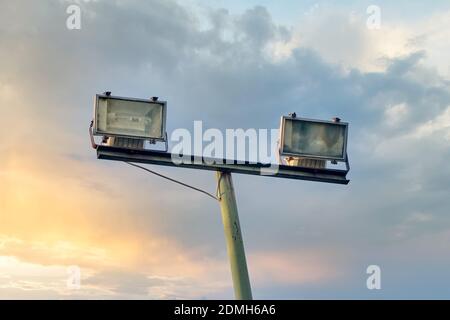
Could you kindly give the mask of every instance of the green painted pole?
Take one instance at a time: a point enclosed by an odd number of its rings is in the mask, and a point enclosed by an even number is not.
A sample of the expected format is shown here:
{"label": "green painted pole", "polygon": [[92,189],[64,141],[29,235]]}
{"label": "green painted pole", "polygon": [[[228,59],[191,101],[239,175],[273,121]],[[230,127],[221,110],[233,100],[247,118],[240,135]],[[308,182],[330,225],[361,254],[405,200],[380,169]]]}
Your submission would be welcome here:
{"label": "green painted pole", "polygon": [[241,230],[239,220],[236,200],[232,180],[231,173],[225,172],[217,171],[217,175],[219,190],[220,203],[226,241],[228,254],[230,262],[235,296],[236,300],[252,300],[251,288],[247,266]]}

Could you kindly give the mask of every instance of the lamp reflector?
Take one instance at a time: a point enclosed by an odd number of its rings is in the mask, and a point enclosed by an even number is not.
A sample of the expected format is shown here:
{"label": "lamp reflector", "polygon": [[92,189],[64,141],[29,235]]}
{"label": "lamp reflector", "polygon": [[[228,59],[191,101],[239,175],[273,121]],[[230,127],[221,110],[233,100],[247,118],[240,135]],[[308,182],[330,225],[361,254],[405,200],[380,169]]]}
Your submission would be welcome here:
{"label": "lamp reflector", "polygon": [[101,135],[146,139],[165,140],[165,128],[166,106],[166,102],[161,102],[146,100],[97,95],[95,109],[95,119],[94,134]]}

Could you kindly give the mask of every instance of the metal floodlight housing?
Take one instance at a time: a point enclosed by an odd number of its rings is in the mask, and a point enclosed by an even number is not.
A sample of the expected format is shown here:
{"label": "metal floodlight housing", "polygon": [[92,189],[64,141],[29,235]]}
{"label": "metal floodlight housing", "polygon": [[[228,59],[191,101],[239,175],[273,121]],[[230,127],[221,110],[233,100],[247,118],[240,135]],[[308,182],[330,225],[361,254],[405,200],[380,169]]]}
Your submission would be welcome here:
{"label": "metal floodlight housing", "polygon": [[347,162],[347,149],[348,123],[337,121],[327,121],[293,117],[283,116],[281,119],[281,125],[280,132],[281,136],[280,143],[280,155],[285,156],[299,157],[306,158],[324,160]]}
{"label": "metal floodlight housing", "polygon": [[144,140],[167,142],[166,127],[167,103],[164,101],[159,101],[155,98],[149,99],[141,99],[113,96],[107,93],[103,94],[97,94],[95,98],[93,132],[94,135]]}

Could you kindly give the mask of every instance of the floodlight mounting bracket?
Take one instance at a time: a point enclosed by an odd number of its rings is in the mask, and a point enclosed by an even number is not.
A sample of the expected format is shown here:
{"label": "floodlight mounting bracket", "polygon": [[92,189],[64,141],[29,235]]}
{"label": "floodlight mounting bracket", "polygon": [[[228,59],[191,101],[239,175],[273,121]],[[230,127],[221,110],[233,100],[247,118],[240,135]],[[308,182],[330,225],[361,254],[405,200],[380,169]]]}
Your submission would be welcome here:
{"label": "floodlight mounting bracket", "polygon": [[[100,159],[149,164],[185,168],[205,170],[226,172],[251,175],[312,181],[347,185],[349,182],[346,177],[348,171],[340,169],[323,169],[271,164],[255,163],[244,161],[225,159],[208,158],[199,156],[174,154],[158,150],[152,150],[144,149],[140,150],[121,148],[103,145],[97,146],[97,158]],[[180,163],[173,159],[180,159],[184,160]]]}
{"label": "floodlight mounting bracket", "polygon": [[[164,134],[164,150],[162,151],[167,152],[168,152],[169,147],[168,142],[168,138],[167,138],[168,136],[166,131]],[[158,142],[157,141],[156,139],[151,139],[147,140],[149,142],[149,144],[154,145]]]}

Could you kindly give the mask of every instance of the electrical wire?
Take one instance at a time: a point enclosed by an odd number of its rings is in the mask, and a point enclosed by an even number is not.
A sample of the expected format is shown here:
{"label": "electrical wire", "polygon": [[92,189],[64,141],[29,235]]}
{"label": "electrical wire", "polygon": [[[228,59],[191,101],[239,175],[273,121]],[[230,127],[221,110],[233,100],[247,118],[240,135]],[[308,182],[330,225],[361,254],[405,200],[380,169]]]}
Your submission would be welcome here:
{"label": "electrical wire", "polygon": [[[216,195],[216,196],[205,191],[201,189],[191,186],[187,184],[166,176],[149,169],[130,162],[124,161],[127,164],[143,170],[147,172],[181,185],[194,190],[202,193],[214,199],[215,200],[220,201],[221,199],[220,188],[220,184],[221,176],[219,179],[217,184]],[[89,127],[89,132],[90,136],[91,144],[94,149],[98,149],[98,145],[95,142],[93,135],[92,129],[93,125],[93,120],[92,120]]]}
{"label": "electrical wire", "polygon": [[[130,162],[124,161],[125,163],[129,165],[143,170],[147,172],[168,180],[175,183],[179,184],[183,186],[194,190],[202,193],[214,199],[215,200],[220,201],[220,198],[208,192],[198,188],[192,186],[161,174],[149,169],[139,165]],[[218,188],[217,192],[219,189],[219,183]]]}

